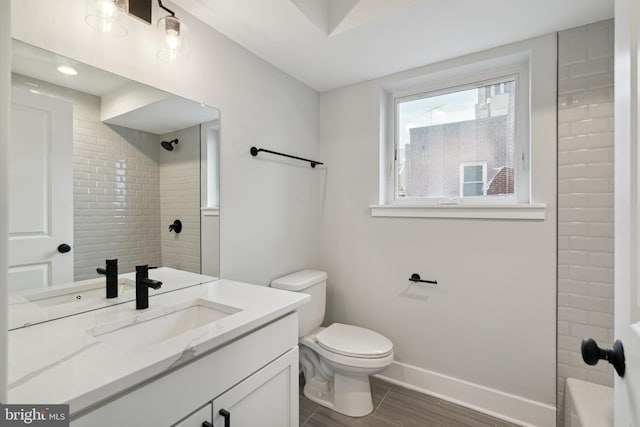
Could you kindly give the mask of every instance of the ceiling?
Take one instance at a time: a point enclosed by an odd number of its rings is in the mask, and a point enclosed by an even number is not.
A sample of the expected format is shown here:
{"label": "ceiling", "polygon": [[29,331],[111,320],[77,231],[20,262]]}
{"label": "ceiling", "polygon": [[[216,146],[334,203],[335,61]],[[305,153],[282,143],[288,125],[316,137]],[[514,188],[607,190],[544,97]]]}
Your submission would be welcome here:
{"label": "ceiling", "polygon": [[172,0],[177,5],[273,65],[319,91],[324,91],[521,40],[613,17],[615,0],[334,0]]}
{"label": "ceiling", "polygon": [[[154,102],[144,102],[105,120],[107,123],[136,129],[160,135],[199,124],[219,119],[219,113],[217,109],[134,82],[127,79],[19,41],[12,40],[12,71],[37,80],[28,83],[32,91],[46,94],[46,90],[39,88],[38,80],[101,97],[124,90],[127,93],[135,92],[137,87],[146,93],[155,92]],[[74,68],[78,74],[71,76],[60,73],[57,69],[61,64]]]}

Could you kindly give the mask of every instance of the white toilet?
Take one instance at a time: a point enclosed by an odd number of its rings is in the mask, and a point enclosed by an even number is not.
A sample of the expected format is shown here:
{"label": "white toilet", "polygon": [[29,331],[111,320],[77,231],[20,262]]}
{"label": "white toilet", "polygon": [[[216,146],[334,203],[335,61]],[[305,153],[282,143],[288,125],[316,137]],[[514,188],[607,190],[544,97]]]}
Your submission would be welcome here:
{"label": "white toilet", "polygon": [[369,375],[380,372],[393,362],[393,344],[389,339],[371,330],[345,324],[335,323],[325,328],[320,326],[324,317],[325,310],[327,273],[319,271],[303,270],[275,280],[270,285],[275,288],[303,293],[311,295],[311,301],[299,309],[299,328],[300,364],[306,380],[304,395],[312,401],[346,415],[356,417],[365,416],[373,411]]}

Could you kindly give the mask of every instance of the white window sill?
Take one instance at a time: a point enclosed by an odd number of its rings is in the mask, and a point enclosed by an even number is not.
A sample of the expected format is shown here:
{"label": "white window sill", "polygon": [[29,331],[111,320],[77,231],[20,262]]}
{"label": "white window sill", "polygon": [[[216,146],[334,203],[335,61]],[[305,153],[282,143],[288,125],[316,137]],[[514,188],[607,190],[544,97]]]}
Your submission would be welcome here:
{"label": "white window sill", "polygon": [[539,204],[487,205],[404,205],[399,204],[395,205],[370,205],[371,217],[398,217],[421,218],[457,218],[480,219],[536,220],[544,220],[546,216],[546,204]]}

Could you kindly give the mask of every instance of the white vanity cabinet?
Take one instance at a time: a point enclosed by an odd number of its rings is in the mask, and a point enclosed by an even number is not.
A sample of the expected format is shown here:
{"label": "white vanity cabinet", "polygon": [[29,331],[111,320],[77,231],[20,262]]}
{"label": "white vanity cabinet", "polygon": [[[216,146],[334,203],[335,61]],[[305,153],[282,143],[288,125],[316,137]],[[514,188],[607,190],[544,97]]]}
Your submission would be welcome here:
{"label": "white vanity cabinet", "polygon": [[[155,426],[202,427],[206,421],[216,427],[298,427],[298,351],[297,342],[298,322],[297,313],[293,312],[258,329],[251,331],[201,357],[188,361],[189,354],[183,354],[184,363],[119,395],[106,398],[103,402],[77,414],[71,407],[71,427]],[[221,414],[221,410],[229,412],[229,423]]]}
{"label": "white vanity cabinet", "polygon": [[209,427],[213,417],[213,427],[294,427],[298,427],[297,405],[291,405],[298,399],[296,386],[291,383],[297,381],[297,374],[298,354],[297,349],[293,349],[244,380],[197,411],[172,427]]}

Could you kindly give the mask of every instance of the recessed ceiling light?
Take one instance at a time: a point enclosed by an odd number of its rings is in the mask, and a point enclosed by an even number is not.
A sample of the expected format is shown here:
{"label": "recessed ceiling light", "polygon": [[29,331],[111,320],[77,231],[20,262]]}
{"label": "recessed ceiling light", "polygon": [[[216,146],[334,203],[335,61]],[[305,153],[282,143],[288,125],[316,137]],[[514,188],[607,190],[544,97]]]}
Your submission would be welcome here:
{"label": "recessed ceiling light", "polygon": [[67,75],[77,75],[78,73],[75,69],[68,66],[61,65],[56,69],[60,72]]}

